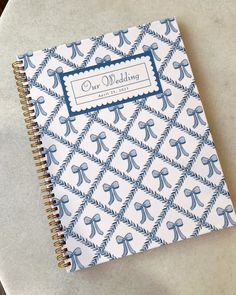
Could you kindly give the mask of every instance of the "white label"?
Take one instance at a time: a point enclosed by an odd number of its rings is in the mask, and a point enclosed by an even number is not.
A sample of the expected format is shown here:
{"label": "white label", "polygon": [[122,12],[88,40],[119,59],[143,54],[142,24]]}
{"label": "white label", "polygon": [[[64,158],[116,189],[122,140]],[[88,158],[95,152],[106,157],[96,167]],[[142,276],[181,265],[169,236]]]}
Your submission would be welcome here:
{"label": "white label", "polygon": [[124,103],[129,101],[148,96],[161,92],[161,87],[157,72],[150,52],[144,54],[138,55],[111,62],[108,62],[100,65],[62,74],[62,82],[64,85],[64,92],[69,110],[70,114],[74,115],[120,103]]}

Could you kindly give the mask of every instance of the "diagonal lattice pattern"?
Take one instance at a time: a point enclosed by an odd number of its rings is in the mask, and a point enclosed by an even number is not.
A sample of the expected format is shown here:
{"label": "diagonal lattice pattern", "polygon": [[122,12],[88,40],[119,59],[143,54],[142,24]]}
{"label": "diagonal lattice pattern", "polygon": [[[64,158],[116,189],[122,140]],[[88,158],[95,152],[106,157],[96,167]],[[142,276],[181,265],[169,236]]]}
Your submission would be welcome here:
{"label": "diagonal lattice pattern", "polygon": [[[176,241],[234,225],[234,214],[228,191],[196,86],[177,24],[174,18],[164,20],[55,47],[22,56],[27,74],[44,148],[47,152],[47,160],[60,210],[60,218],[65,232],[67,247],[72,254],[70,271],[100,263]],[[162,94],[126,103],[116,110],[103,109],[74,117],[67,121],[68,113],[62,88],[56,73],[80,69],[96,64],[96,58],[103,58],[108,55],[113,60],[141,53],[148,48],[152,52],[163,90]],[[102,132],[105,134],[103,145],[99,147],[91,139],[94,135]],[[127,167],[128,163],[121,156],[126,155],[133,150],[133,162]],[[149,122],[148,128],[145,122]]]}

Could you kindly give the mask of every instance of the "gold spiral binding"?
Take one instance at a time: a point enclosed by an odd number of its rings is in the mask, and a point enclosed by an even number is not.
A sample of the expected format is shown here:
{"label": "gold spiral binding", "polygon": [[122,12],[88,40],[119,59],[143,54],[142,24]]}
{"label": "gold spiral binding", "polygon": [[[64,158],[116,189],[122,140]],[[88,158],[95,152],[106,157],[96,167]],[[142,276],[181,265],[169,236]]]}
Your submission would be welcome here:
{"label": "gold spiral binding", "polygon": [[64,247],[66,243],[65,243],[62,225],[59,219],[59,214],[55,212],[58,211],[58,207],[55,206],[55,202],[54,195],[52,192],[53,188],[45,157],[44,150],[42,146],[42,143],[37,122],[35,121],[36,117],[31,100],[29,88],[28,86],[26,73],[24,72],[24,68],[23,61],[15,61],[12,65],[18,91],[25,121],[25,123],[31,145],[33,157],[35,164],[37,168],[38,178],[40,181],[41,191],[43,200],[45,200],[44,204],[47,208],[46,209],[48,216],[49,226],[51,227],[52,239],[54,242],[54,246],[56,247],[55,252],[57,255],[58,266],[62,268],[70,265],[71,263],[68,261],[69,257],[66,253],[68,250]]}

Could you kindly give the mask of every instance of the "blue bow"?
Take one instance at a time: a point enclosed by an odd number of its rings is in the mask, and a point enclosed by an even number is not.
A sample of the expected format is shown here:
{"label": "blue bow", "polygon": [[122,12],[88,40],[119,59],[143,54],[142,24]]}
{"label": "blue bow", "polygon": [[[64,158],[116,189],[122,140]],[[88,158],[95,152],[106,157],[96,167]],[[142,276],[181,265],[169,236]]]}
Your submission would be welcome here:
{"label": "blue bow", "polygon": [[168,18],[160,20],[161,25],[162,24],[165,24],[166,26],[166,30],[165,35],[168,35],[172,29],[173,32],[177,32],[177,29],[173,26],[172,21],[173,23],[174,19],[173,17],[169,18]]}
{"label": "blue bow", "polygon": [[187,70],[186,69],[186,68],[189,64],[187,59],[183,59],[180,63],[176,61],[172,63],[174,64],[173,65],[174,69],[179,69],[180,73],[179,80],[180,82],[184,77],[186,74],[186,77],[190,78],[192,77],[191,74],[189,74]]}
{"label": "blue bow", "polygon": [[142,47],[144,52],[148,52],[149,51],[153,54],[154,58],[158,61],[162,61],[161,60],[157,55],[155,51],[158,49],[158,45],[157,43],[153,43],[149,46],[147,45],[143,45],[143,47]]}
{"label": "blue bow", "polygon": [[45,147],[43,154],[45,154],[47,158],[47,164],[48,168],[50,166],[52,162],[56,165],[60,164],[59,163],[54,156],[53,153],[55,153],[57,150],[56,146],[54,144],[52,145],[47,149]]}
{"label": "blue bow", "polygon": [[179,159],[179,157],[180,159],[182,152],[184,156],[189,156],[189,153],[186,152],[182,145],[186,143],[185,137],[181,136],[178,140],[172,139],[169,140],[170,146],[172,147],[176,147],[177,151],[176,157],[174,158]]}
{"label": "blue bow", "polygon": [[141,120],[138,124],[138,125],[140,129],[144,129],[145,131],[145,136],[144,141],[146,141],[150,138],[150,134],[153,138],[157,138],[157,135],[152,131],[151,127],[155,126],[154,125],[154,123],[153,119],[150,119],[146,122],[142,122]]}
{"label": "blue bow", "polygon": [[194,109],[194,110],[190,108],[187,109],[187,112],[188,116],[193,116],[194,120],[193,128],[196,128],[198,126],[199,122],[203,125],[207,125],[206,124],[200,116],[200,115],[203,111],[202,107],[200,106],[199,106]]}
{"label": "blue bow", "polygon": [[152,221],[155,219],[150,215],[149,211],[148,213],[148,208],[152,207],[151,206],[151,204],[149,200],[145,200],[142,204],[138,202],[135,202],[134,206],[137,211],[140,211],[141,209],[142,217],[140,223],[143,224],[146,220],[147,218]]}
{"label": "blue bow", "polygon": [[69,199],[67,195],[63,195],[60,199],[56,198],[53,199],[54,201],[55,206],[58,206],[59,213],[57,214],[59,214],[59,218],[62,218],[64,214],[64,212],[67,216],[71,216],[71,214],[68,209],[67,209],[65,204],[69,202]]}
{"label": "blue bow", "polygon": [[105,55],[103,58],[97,57],[95,59],[97,65],[102,64],[108,62],[112,61],[111,60],[111,59],[110,55]]}
{"label": "blue bow", "polygon": [[81,41],[79,40],[71,43],[66,44],[67,48],[72,48],[72,52],[71,59],[74,59],[78,53],[79,56],[83,56],[84,54],[80,51],[78,46],[81,45]]}
{"label": "blue bow", "polygon": [[101,152],[102,148],[106,151],[109,151],[109,148],[104,144],[103,140],[106,139],[106,134],[105,132],[101,132],[97,135],[93,134],[90,135],[90,138],[92,142],[96,142],[97,144],[97,149],[95,153],[98,154]]}
{"label": "blue bow", "polygon": [[31,68],[35,68],[35,66],[30,59],[31,56],[32,58],[33,54],[31,51],[28,52],[18,56],[18,58],[23,60],[24,64],[24,69],[26,70],[28,67],[29,65]]}
{"label": "blue bow", "polygon": [[31,101],[33,105],[35,108],[35,116],[38,117],[40,113],[45,116],[48,114],[43,110],[43,109],[41,105],[42,104],[46,101],[45,100],[43,96],[41,96],[36,99],[37,100],[32,99]]}
{"label": "blue bow", "polygon": [[88,183],[92,182],[87,178],[87,177],[85,173],[86,170],[88,170],[88,166],[86,162],[82,163],[79,167],[75,165],[72,166],[71,169],[73,173],[78,173],[78,177],[79,177],[78,179],[77,186],[80,186],[83,182],[84,181]]}
{"label": "blue bow", "polygon": [[190,209],[192,210],[196,207],[196,203],[197,204],[202,207],[205,205],[199,200],[199,199],[197,195],[201,193],[201,191],[199,187],[200,186],[195,186],[192,190],[186,189],[184,191],[185,196],[187,197],[191,197],[192,204],[191,205]]}
{"label": "blue bow", "polygon": [[208,177],[211,177],[213,175],[214,171],[215,173],[220,175],[221,173],[218,169],[215,164],[218,160],[217,156],[214,153],[210,158],[204,157],[201,158],[201,160],[203,164],[204,165],[208,165],[209,169]]}
{"label": "blue bow", "polygon": [[172,91],[170,89],[166,89],[163,93],[160,93],[156,95],[157,99],[162,99],[163,103],[163,105],[161,109],[163,112],[167,107],[168,106],[172,108],[174,108],[174,106],[169,99],[169,95],[170,96],[172,95]]}
{"label": "blue bow", "polygon": [[129,153],[123,152],[121,154],[121,158],[124,160],[128,160],[128,167],[126,171],[126,172],[130,172],[134,166],[135,169],[140,169],[140,168],[136,162],[135,163],[134,159],[137,155],[137,153],[135,149],[132,149]]}
{"label": "blue bow", "polygon": [[110,196],[110,199],[108,204],[111,205],[114,201],[115,199],[120,202],[123,200],[119,197],[119,196],[116,191],[119,187],[119,183],[117,181],[113,181],[111,184],[111,185],[105,183],[103,184],[103,188],[104,192],[109,192]]}
{"label": "blue bow", "polygon": [[75,271],[77,266],[80,268],[78,269],[83,269],[84,267],[81,263],[78,258],[79,255],[80,257],[82,253],[81,248],[77,247],[73,252],[69,251],[67,251],[67,254],[70,259],[71,259],[71,266],[72,264],[70,271],[70,272],[74,272]]}
{"label": "blue bow", "polygon": [[131,233],[127,233],[124,237],[120,236],[121,235],[116,236],[116,240],[118,244],[123,244],[123,252],[122,256],[127,256],[129,250],[132,254],[136,253],[132,247],[131,246],[129,242],[133,240],[133,237]]}
{"label": "blue bow", "polygon": [[174,223],[170,221],[169,221],[166,223],[168,230],[174,230],[174,235],[173,242],[178,241],[179,238],[183,239],[187,239],[186,238],[182,232],[181,233],[180,227],[184,226],[183,225],[183,222],[181,218],[177,219]]}
{"label": "blue bow", "polygon": [[53,77],[54,78],[54,82],[52,87],[53,89],[57,87],[58,85],[58,81],[60,81],[59,76],[60,73],[63,73],[63,69],[62,67],[58,67],[54,70],[50,69],[47,70],[47,73],[49,77]]}
{"label": "blue bow", "polygon": [[162,168],[161,171],[154,170],[153,169],[152,174],[154,178],[158,178],[159,180],[159,186],[158,190],[161,191],[164,187],[164,185],[169,188],[171,188],[171,186],[166,179],[166,177],[169,173],[167,168]]}
{"label": "blue bow", "polygon": [[89,216],[84,217],[84,223],[87,225],[91,225],[91,233],[89,237],[92,238],[95,236],[96,232],[101,235],[103,235],[103,233],[99,227],[98,228],[97,222],[100,222],[101,220],[101,218],[99,214],[95,214],[92,218],[88,217]]}
{"label": "blue bow", "polygon": [[126,121],[126,119],[121,112],[121,108],[122,109],[124,108],[123,104],[118,104],[120,105],[116,105],[108,108],[110,112],[114,111],[115,115],[115,118],[113,122],[114,123],[116,124],[119,120],[120,119],[124,121]]}
{"label": "blue bow", "polygon": [[77,134],[78,132],[75,128],[72,123],[73,122],[75,121],[75,117],[70,117],[70,116],[66,118],[64,116],[60,116],[59,118],[59,122],[62,124],[66,124],[66,131],[64,135],[64,136],[68,136],[70,134],[71,130],[72,132]]}
{"label": "blue bow", "polygon": [[236,225],[236,223],[229,214],[233,212],[233,209],[231,205],[229,205],[231,204],[227,205],[224,209],[219,207],[216,210],[216,211],[219,216],[223,216],[224,218],[224,226],[223,226],[224,228],[228,227],[229,223],[233,225]]}
{"label": "blue bow", "polygon": [[125,30],[116,31],[118,32],[113,32],[114,36],[119,36],[119,42],[118,47],[124,46],[122,45],[125,43],[129,45],[132,43],[127,39],[128,38],[124,35],[127,33],[128,33],[128,29],[123,29]]}

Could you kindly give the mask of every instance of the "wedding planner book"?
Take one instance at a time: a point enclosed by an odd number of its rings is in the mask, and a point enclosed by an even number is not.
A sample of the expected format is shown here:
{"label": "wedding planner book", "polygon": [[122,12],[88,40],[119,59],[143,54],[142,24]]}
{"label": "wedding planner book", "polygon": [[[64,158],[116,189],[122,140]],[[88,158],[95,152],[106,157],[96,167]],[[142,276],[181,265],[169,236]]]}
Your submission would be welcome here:
{"label": "wedding planner book", "polygon": [[111,260],[235,225],[236,217],[212,137],[177,23],[173,16],[165,19],[50,48],[18,55],[13,67],[36,167],[39,177],[58,260],[60,266],[71,272]]}

